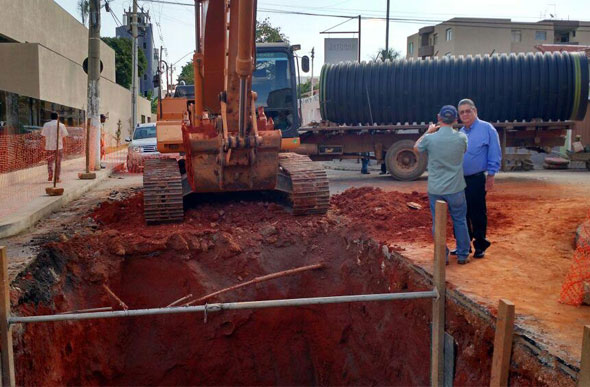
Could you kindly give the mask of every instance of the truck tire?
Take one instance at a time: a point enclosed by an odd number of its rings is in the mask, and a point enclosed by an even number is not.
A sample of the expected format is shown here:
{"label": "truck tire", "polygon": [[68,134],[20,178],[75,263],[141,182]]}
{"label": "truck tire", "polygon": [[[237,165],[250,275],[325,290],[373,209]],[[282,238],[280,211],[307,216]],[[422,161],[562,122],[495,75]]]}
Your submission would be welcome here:
{"label": "truck tire", "polygon": [[416,153],[413,148],[415,142],[411,140],[400,140],[392,145],[387,152],[385,158],[387,169],[393,178],[397,180],[407,181],[414,180],[421,176],[426,169],[427,165],[427,158],[425,154],[421,153]]}

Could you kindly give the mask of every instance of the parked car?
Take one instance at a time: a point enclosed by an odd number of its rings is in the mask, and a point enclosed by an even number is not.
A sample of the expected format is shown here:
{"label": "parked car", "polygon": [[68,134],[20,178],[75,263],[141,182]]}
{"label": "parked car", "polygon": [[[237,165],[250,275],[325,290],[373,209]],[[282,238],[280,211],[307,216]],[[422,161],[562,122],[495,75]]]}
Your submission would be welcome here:
{"label": "parked car", "polygon": [[135,128],[132,138],[127,138],[126,141],[130,143],[128,148],[127,161],[127,168],[129,172],[138,173],[143,171],[144,163],[145,160],[151,158],[159,158],[162,156],[157,149],[156,126],[155,122],[154,123],[140,124]]}

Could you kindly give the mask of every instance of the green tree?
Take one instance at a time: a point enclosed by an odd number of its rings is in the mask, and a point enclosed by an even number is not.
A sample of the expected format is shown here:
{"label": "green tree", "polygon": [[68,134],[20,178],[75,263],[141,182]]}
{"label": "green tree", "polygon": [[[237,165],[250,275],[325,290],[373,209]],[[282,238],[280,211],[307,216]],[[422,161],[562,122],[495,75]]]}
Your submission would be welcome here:
{"label": "green tree", "polygon": [[383,48],[378,51],[376,55],[372,57],[373,62],[374,61],[378,61],[393,60],[398,59],[401,57],[401,53],[398,51],[392,48],[386,49]]}
{"label": "green tree", "polygon": [[[298,98],[301,98],[308,97],[311,90],[311,82],[312,81],[308,80],[304,83],[299,84],[297,88],[297,92]],[[313,85],[316,86],[318,85]]]}
{"label": "green tree", "polygon": [[280,27],[273,27],[270,22],[268,18],[263,19],[265,20],[260,21],[256,21],[256,43],[273,42],[289,42],[289,41],[285,34],[281,32]]}
{"label": "green tree", "polygon": [[157,113],[158,100],[158,96],[153,94],[152,90],[148,90],[147,92],[146,99],[150,100],[151,104],[151,112],[155,114],[156,113]]}
{"label": "green tree", "polygon": [[[126,88],[130,88],[132,81],[132,40],[129,38],[105,37],[101,39],[115,51],[116,83]],[[141,77],[147,69],[147,60],[143,51],[138,49],[138,76]]]}
{"label": "green tree", "polygon": [[187,85],[190,84],[194,84],[194,77],[193,64],[192,60],[190,61],[189,61],[182,67],[181,72],[177,79],[177,82],[180,83],[180,81],[184,81]]}

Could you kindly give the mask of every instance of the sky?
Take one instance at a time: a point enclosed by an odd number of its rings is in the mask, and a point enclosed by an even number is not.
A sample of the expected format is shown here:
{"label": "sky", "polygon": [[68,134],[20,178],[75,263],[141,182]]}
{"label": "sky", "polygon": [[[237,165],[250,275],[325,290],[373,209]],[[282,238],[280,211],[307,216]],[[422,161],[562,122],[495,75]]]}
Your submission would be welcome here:
{"label": "sky", "polygon": [[[299,55],[310,55],[311,50],[315,47],[314,76],[318,76],[324,59],[324,38],[357,37],[357,34],[319,34],[328,29],[334,31],[358,31],[358,22],[355,16],[361,15],[361,60],[370,60],[380,49],[385,47],[385,21],[387,0],[258,0],[258,21],[267,18],[272,25],[280,28],[292,44],[301,44]],[[431,0],[397,1],[390,0],[390,11],[389,36],[389,46],[406,55],[406,37],[413,34],[422,27],[436,24],[454,17],[510,18],[514,21],[534,22],[547,18],[582,20],[590,20],[590,8],[585,0],[487,0],[483,1]],[[162,45],[165,49],[163,57],[167,62],[175,67],[174,78],[178,76],[180,69],[189,59],[194,47],[194,9],[190,6],[158,3],[145,0],[138,0],[138,5],[150,13],[155,33],[154,39],[156,48]],[[123,19],[124,11],[132,6],[132,0],[111,0],[109,4],[118,21],[103,8],[101,36],[115,36],[115,29]],[[79,20],[81,19],[77,6],[77,0],[54,0],[63,8]],[[300,15],[296,12],[355,17],[349,20],[339,17]],[[161,0],[187,4],[193,4],[193,0]],[[332,29],[336,24],[345,23]]]}

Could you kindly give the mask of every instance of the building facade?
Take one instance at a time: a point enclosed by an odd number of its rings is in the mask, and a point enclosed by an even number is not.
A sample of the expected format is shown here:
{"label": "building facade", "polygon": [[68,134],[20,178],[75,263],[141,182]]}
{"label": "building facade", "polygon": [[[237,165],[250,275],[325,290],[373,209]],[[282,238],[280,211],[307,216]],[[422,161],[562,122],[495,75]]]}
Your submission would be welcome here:
{"label": "building facade", "polygon": [[[0,77],[0,134],[18,134],[35,130],[48,121],[51,111],[58,111],[68,126],[83,126],[87,102],[87,77],[82,65],[88,54],[88,29],[76,19],[52,0],[0,0]],[[100,82],[100,112],[109,117],[105,125],[107,146],[113,142],[114,133],[120,123],[124,137],[131,132],[131,92],[115,82],[115,52],[101,41],[100,54],[103,67]],[[138,98],[138,122],[148,122],[151,116],[151,103],[143,98]]]}
{"label": "building facade", "polygon": [[513,22],[509,19],[473,18],[454,18],[434,26],[423,27],[417,33],[407,37],[407,58],[419,58],[465,55],[529,52],[537,52],[535,46],[545,44],[582,45],[590,45],[590,22],[579,21],[545,20],[534,23]]}
{"label": "building facade", "polygon": [[[139,88],[139,93],[145,97],[149,95],[155,95],[153,83],[153,78],[156,74],[159,61],[159,55],[154,46],[153,33],[153,29],[150,20],[149,12],[138,12],[138,19],[139,32],[138,41],[138,50],[142,50],[145,55],[147,62],[147,68],[143,75],[140,77]],[[116,28],[116,37],[121,38],[132,38],[130,31],[130,12],[126,12],[123,19],[128,22],[123,24],[125,25]]]}

